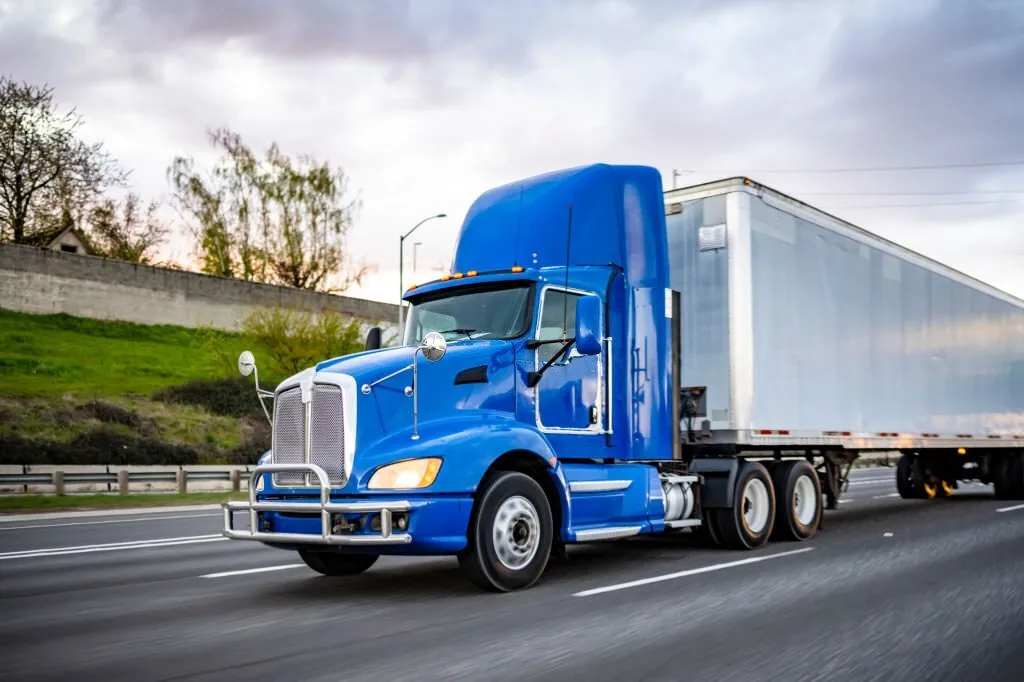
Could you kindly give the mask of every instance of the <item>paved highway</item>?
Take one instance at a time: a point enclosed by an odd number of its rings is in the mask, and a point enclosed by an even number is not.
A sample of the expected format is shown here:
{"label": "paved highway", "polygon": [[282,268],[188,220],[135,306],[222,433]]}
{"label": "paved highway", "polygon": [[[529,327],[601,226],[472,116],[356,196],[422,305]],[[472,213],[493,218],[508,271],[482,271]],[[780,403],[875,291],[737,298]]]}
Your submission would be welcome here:
{"label": "paved highway", "polygon": [[810,543],[774,543],[755,553],[700,549],[688,540],[644,540],[580,547],[530,591],[505,595],[480,594],[461,578],[454,559],[383,559],[365,575],[349,579],[324,578],[300,564],[294,554],[219,538],[219,513],[195,509],[111,515],[0,519],[0,664],[5,680],[379,680],[859,680],[1024,680],[1024,505],[997,501],[986,486],[963,487],[950,501],[903,501],[896,496],[892,470],[858,470],[840,510],[827,513],[823,532]]}

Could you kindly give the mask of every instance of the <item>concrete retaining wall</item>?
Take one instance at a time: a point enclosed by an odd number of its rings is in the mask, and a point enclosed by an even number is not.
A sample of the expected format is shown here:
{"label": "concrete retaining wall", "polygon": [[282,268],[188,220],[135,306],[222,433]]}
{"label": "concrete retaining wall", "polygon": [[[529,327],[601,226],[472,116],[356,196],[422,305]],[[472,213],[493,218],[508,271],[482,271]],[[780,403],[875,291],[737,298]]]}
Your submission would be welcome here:
{"label": "concrete retaining wall", "polygon": [[291,307],[316,313],[327,310],[356,318],[370,325],[381,324],[386,333],[397,328],[398,306],[367,300],[305,291],[107,259],[10,244],[0,244],[0,307],[18,311],[39,314],[63,313],[96,319],[129,321],[144,324],[169,324],[189,327],[208,326],[225,330],[236,330],[238,323],[247,315],[258,308]]}

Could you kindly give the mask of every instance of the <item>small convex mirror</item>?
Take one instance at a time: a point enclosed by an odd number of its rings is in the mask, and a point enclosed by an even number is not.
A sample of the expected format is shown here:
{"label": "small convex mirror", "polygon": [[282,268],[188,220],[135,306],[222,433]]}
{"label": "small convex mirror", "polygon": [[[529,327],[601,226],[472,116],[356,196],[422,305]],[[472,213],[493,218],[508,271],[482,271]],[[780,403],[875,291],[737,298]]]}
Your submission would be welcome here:
{"label": "small convex mirror", "polygon": [[431,332],[424,336],[419,346],[419,350],[428,361],[435,362],[439,360],[445,355],[447,347],[446,341],[440,333],[436,332]]}
{"label": "small convex mirror", "polygon": [[253,353],[248,350],[244,350],[239,356],[237,365],[239,371],[242,376],[249,376],[255,368],[255,359]]}

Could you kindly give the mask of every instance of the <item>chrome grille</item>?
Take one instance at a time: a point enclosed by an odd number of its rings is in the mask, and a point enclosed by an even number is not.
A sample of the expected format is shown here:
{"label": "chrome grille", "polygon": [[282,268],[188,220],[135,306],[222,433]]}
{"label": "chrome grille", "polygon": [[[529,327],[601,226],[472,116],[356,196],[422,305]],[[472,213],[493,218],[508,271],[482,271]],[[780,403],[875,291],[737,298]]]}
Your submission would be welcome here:
{"label": "chrome grille", "polygon": [[[318,465],[327,473],[332,485],[344,485],[346,478],[344,467],[344,444],[343,401],[341,389],[337,386],[328,384],[314,384],[311,412],[311,432],[310,463]],[[314,476],[310,476],[310,485],[320,485]]]}
{"label": "chrome grille", "polygon": [[[301,398],[301,389],[297,387],[282,392],[275,400],[274,411],[274,420],[272,432],[272,462],[282,464],[304,463],[303,442],[303,426],[304,408]],[[303,485],[304,474],[291,472],[274,474],[274,486],[291,487]]]}
{"label": "chrome grille", "polygon": [[[339,387],[329,384],[314,384],[310,409],[310,462],[323,468],[333,486],[345,485],[347,477],[344,467],[344,445],[345,441],[342,392]],[[282,392],[275,401],[272,442],[273,462],[284,464],[304,463],[304,425],[305,411],[300,387],[295,387]],[[274,486],[287,487],[319,486],[316,476],[289,472],[274,474]]]}

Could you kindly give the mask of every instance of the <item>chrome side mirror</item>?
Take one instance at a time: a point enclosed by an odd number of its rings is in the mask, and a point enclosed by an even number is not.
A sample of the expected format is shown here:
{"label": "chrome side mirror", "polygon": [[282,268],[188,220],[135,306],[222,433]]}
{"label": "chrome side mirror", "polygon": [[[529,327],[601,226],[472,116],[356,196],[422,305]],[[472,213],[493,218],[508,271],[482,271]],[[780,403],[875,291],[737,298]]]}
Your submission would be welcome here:
{"label": "chrome side mirror", "polygon": [[421,354],[430,362],[437,362],[446,354],[447,342],[439,332],[431,332],[425,335],[413,356],[413,389],[412,393],[413,401],[413,433],[411,437],[414,441],[419,439],[418,428],[418,390],[419,386],[418,375],[418,367],[416,361],[416,355]]}
{"label": "chrome side mirror", "polygon": [[446,353],[447,347],[447,343],[443,336],[437,332],[429,332],[422,340],[418,349],[427,360],[431,362],[436,362],[443,358]]}
{"label": "chrome side mirror", "polygon": [[275,394],[271,391],[266,391],[260,388],[259,384],[258,373],[253,353],[248,350],[244,350],[239,356],[237,363],[238,369],[243,378],[255,373],[254,379],[258,398],[268,421],[272,424],[272,420],[266,406],[264,400],[267,398],[273,398]]}
{"label": "chrome side mirror", "polygon": [[244,350],[239,356],[237,363],[238,370],[242,376],[249,376],[255,369],[255,359],[253,353],[248,350]]}

